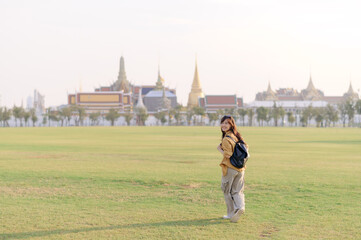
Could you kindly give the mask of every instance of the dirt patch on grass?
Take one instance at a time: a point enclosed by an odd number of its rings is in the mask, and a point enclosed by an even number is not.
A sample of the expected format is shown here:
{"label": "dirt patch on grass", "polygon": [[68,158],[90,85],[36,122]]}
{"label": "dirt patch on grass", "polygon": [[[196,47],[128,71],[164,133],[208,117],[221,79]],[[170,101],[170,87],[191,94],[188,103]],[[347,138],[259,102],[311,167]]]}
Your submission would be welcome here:
{"label": "dirt patch on grass", "polygon": [[272,225],[266,225],[268,226],[264,226],[264,228],[260,235],[258,236],[261,238],[270,238],[272,235],[273,234],[279,231],[280,230],[276,227]]}
{"label": "dirt patch on grass", "polygon": [[4,195],[16,197],[23,196],[32,196],[45,197],[63,195],[61,196],[68,195],[69,195],[69,191],[65,190],[67,189],[59,188],[38,187],[16,187],[0,186],[0,195]]}
{"label": "dirt patch on grass", "polygon": [[164,183],[163,186],[172,187],[180,187],[186,189],[192,189],[199,188],[204,184],[200,183],[192,183],[180,185],[180,184]]}
{"label": "dirt patch on grass", "polygon": [[191,184],[183,185],[182,186],[183,188],[190,189],[200,188],[202,185],[202,183],[189,183]]}

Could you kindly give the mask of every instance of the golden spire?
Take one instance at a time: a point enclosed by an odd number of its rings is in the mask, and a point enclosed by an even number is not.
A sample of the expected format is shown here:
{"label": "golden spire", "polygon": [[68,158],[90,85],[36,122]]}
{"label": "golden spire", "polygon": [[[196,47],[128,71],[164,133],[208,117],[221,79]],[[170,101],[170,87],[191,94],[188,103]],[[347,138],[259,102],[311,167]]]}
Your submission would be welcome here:
{"label": "golden spire", "polygon": [[349,94],[353,94],[354,92],[351,82],[350,80],[350,83],[349,88],[347,93]]}
{"label": "golden spire", "polygon": [[196,59],[195,68],[194,77],[192,87],[192,89],[199,89],[197,88],[201,89],[201,86],[199,78],[197,63],[197,61]]}
{"label": "golden spire", "polygon": [[188,107],[190,107],[199,106],[199,102],[198,99],[204,97],[204,95],[202,91],[199,77],[198,70],[197,62],[197,58],[196,57],[195,68],[195,69],[193,81],[191,91],[189,95],[188,102]]}
{"label": "golden spire", "polygon": [[273,92],[271,88],[270,82],[269,80],[267,91],[268,93],[272,93]]}
{"label": "golden spire", "polygon": [[160,72],[160,67],[158,64],[158,78],[156,84],[155,90],[163,90],[161,89],[165,86],[164,85],[165,80],[161,77]]}
{"label": "golden spire", "polygon": [[310,79],[307,87],[306,90],[311,91],[315,89],[312,79],[311,74],[310,75]]}

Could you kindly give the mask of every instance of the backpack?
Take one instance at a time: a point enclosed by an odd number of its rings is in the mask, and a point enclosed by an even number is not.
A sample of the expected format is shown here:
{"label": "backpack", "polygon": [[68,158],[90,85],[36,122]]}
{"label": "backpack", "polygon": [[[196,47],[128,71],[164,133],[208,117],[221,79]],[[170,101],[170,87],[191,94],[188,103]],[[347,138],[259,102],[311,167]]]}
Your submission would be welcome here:
{"label": "backpack", "polygon": [[230,161],[233,166],[237,168],[241,168],[245,167],[247,161],[250,156],[250,155],[246,146],[246,145],[243,141],[239,141],[237,142],[231,137],[227,135],[226,137],[228,137],[232,139],[235,143],[234,151],[231,157],[230,156]]}

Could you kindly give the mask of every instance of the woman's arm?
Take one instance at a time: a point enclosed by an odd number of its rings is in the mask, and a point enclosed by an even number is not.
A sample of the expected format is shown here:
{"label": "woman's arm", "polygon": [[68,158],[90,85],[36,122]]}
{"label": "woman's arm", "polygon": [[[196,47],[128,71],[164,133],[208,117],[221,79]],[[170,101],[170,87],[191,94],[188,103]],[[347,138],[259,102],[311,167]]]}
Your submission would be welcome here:
{"label": "woman's arm", "polygon": [[224,152],[222,148],[220,143],[217,148],[217,149],[223,156]]}

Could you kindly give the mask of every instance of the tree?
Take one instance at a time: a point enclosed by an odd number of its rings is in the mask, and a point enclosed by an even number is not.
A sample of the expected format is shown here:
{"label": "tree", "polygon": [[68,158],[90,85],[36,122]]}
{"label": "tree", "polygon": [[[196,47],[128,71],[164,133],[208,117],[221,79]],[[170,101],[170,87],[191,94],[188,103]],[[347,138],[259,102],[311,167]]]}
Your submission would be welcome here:
{"label": "tree", "polygon": [[32,121],[33,125],[34,128],[36,123],[38,120],[38,116],[37,118],[36,112],[34,108],[33,107],[30,111],[30,113],[31,117],[30,117]]}
{"label": "tree", "polygon": [[350,128],[353,124],[354,117],[355,113],[355,106],[353,102],[351,101],[346,101],[345,103],[346,113],[348,117],[348,125]]}
{"label": "tree", "polygon": [[166,119],[166,112],[164,111],[158,111],[158,112],[154,114],[155,118],[159,121],[158,122],[160,121],[162,126],[167,120]]}
{"label": "tree", "polygon": [[212,123],[218,120],[218,114],[216,113],[207,113],[207,114],[209,120],[209,124],[213,126],[214,124]]}
{"label": "tree", "polygon": [[314,112],[316,123],[316,127],[321,127],[319,126],[323,127],[323,121],[325,118],[325,110],[322,108],[318,108],[314,110]]}
{"label": "tree", "polygon": [[338,106],[339,111],[342,123],[343,123],[343,127],[345,127],[346,126],[347,112],[346,104],[344,103],[339,103]]}
{"label": "tree", "polygon": [[186,116],[187,120],[188,127],[189,125],[190,127],[192,119],[195,113],[194,114],[193,108],[187,108]]}
{"label": "tree", "polygon": [[355,109],[358,114],[361,114],[361,99],[357,101],[355,105]]}
{"label": "tree", "polygon": [[56,111],[50,111],[48,116],[49,120],[49,124],[50,126],[50,121],[58,122],[60,119],[58,115],[58,112]]}
{"label": "tree", "polygon": [[[335,109],[332,105],[328,104],[326,107],[325,112],[325,116],[326,120],[328,123],[332,122],[333,124],[334,127],[335,125],[335,124],[339,119],[339,118],[338,114],[337,109]],[[330,125],[329,123],[328,125]]]}
{"label": "tree", "polygon": [[250,108],[250,109],[247,110],[248,120],[249,127],[250,125],[251,127],[253,123],[254,111],[254,110]]}
{"label": "tree", "polygon": [[15,118],[15,125],[17,128],[17,120],[20,119],[20,126],[22,126],[22,120],[24,113],[24,109],[21,107],[14,106],[12,110],[14,118]]}
{"label": "tree", "polygon": [[[196,116],[200,116],[201,122],[200,120],[200,125],[203,125],[203,118],[205,115],[205,111],[203,107],[193,107],[193,111]],[[197,122],[197,126],[199,124],[198,120]]]}
{"label": "tree", "polygon": [[72,111],[76,109],[75,108],[70,106],[67,107],[65,107],[59,110],[59,115],[61,119],[61,126],[63,126],[63,121],[66,120],[66,124],[68,127],[72,116]]}
{"label": "tree", "polygon": [[218,116],[219,121],[225,114],[225,111],[222,109],[218,109],[216,112]]}
{"label": "tree", "polygon": [[114,122],[120,117],[120,115],[116,109],[112,108],[113,109],[110,109],[108,113],[107,113],[105,117],[106,119],[107,120],[111,122],[111,126],[114,126]]}
{"label": "tree", "polygon": [[283,107],[281,105],[279,108],[279,112],[281,120],[282,120],[281,125],[284,126],[284,122],[286,122],[284,120],[286,113]]}
{"label": "tree", "polygon": [[302,111],[301,122],[304,127],[307,127],[309,122],[311,121],[314,115],[314,110],[312,106],[313,105],[309,105],[307,108]]}
{"label": "tree", "polygon": [[273,107],[271,110],[271,115],[274,120],[274,126],[277,127],[278,125],[278,120],[280,117],[280,108],[276,106],[276,105],[275,101]]}
{"label": "tree", "polygon": [[301,119],[300,117],[300,122],[302,125],[302,127],[307,127],[307,119],[309,119],[302,114]]}
{"label": "tree", "polygon": [[72,105],[71,107],[71,111],[74,117],[76,126],[83,125],[83,121],[87,114],[86,113],[85,108],[84,108],[81,106],[76,105]]}
{"label": "tree", "polygon": [[31,113],[28,111],[24,111],[23,116],[25,122],[25,126],[28,126],[28,121],[31,116]]}
{"label": "tree", "polygon": [[47,123],[47,114],[43,114],[42,123],[44,127]]}
{"label": "tree", "polygon": [[11,118],[12,113],[11,109],[7,109],[5,106],[4,108],[0,108],[0,120],[2,123],[3,127],[9,127],[8,120],[12,119]]}
{"label": "tree", "polygon": [[93,112],[95,113],[90,113],[89,116],[90,121],[91,119],[91,124],[92,126],[100,124],[99,123],[99,118],[101,115],[101,113],[99,112]]}
{"label": "tree", "polygon": [[136,108],[135,111],[137,119],[137,124],[140,126],[144,126],[145,124],[145,122],[149,116],[146,109],[144,108]]}
{"label": "tree", "polygon": [[244,119],[247,114],[247,110],[243,108],[241,108],[237,110],[237,112],[239,115],[241,119],[243,127],[245,124],[245,123]]}
{"label": "tree", "polygon": [[358,100],[355,105],[355,110],[357,114],[361,114],[361,100]]}
{"label": "tree", "polygon": [[183,107],[181,104],[177,104],[177,105],[174,109],[174,117],[176,121],[176,125],[180,125],[180,121],[182,116],[181,115],[181,111]]}
{"label": "tree", "polygon": [[122,115],[124,118],[127,124],[127,126],[129,126],[131,121],[133,118],[133,113],[131,113],[129,109],[126,109],[124,113]]}
{"label": "tree", "polygon": [[295,118],[292,112],[287,112],[287,119],[288,123],[292,126],[295,121]]}
{"label": "tree", "polygon": [[263,126],[263,122],[267,119],[268,111],[270,111],[266,108],[264,107],[260,107],[256,109],[257,116],[257,120],[261,125],[262,126]]}

